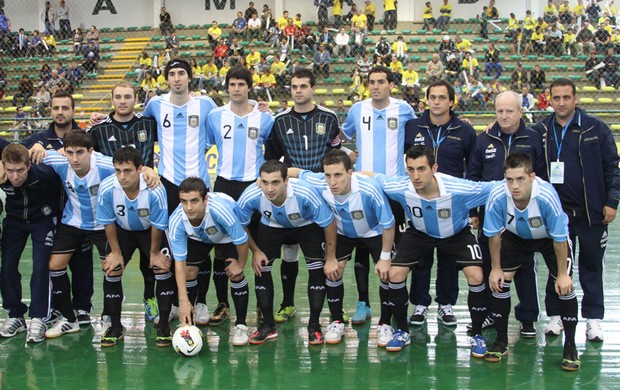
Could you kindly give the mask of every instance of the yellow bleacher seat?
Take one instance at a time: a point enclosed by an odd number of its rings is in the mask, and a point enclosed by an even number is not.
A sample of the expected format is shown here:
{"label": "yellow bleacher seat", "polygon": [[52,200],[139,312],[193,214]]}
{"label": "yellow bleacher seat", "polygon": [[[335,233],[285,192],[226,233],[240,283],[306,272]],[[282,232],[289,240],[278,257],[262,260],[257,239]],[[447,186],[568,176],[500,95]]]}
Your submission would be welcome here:
{"label": "yellow bleacher seat", "polygon": [[335,102],[332,100],[329,100],[325,101],[325,106],[328,107],[333,107],[335,106]]}
{"label": "yellow bleacher seat", "polygon": [[584,86],[582,89],[582,91],[589,92],[593,92],[597,91],[597,88],[593,86]]}
{"label": "yellow bleacher seat", "polygon": [[594,103],[594,99],[592,98],[580,98],[579,101],[580,103],[585,104],[589,104]]}
{"label": "yellow bleacher seat", "polygon": [[327,94],[327,89],[320,88],[322,89],[316,89],[315,92],[317,95],[323,95]]}
{"label": "yellow bleacher seat", "polygon": [[350,100],[344,100],[343,104],[344,104],[345,107],[349,107],[354,103]]}
{"label": "yellow bleacher seat", "polygon": [[[599,103],[605,103],[603,104],[612,103],[613,101],[613,99],[611,98],[598,98],[597,101]],[[581,100],[583,100],[582,98]]]}
{"label": "yellow bleacher seat", "polygon": [[613,124],[609,127],[611,127],[611,130],[616,130],[616,131],[620,130],[620,124]]}
{"label": "yellow bleacher seat", "polygon": [[9,107],[5,108],[4,112],[16,112],[16,107],[14,106]]}
{"label": "yellow bleacher seat", "polygon": [[335,94],[343,94],[345,93],[345,89],[341,88],[336,88],[332,90],[332,93]]}
{"label": "yellow bleacher seat", "polygon": [[272,101],[268,103],[269,107],[272,108],[277,107],[281,104],[280,103],[279,101]]}
{"label": "yellow bleacher seat", "polygon": [[606,92],[614,92],[615,90],[616,89],[612,86],[603,86],[602,88],[601,86],[601,91]]}

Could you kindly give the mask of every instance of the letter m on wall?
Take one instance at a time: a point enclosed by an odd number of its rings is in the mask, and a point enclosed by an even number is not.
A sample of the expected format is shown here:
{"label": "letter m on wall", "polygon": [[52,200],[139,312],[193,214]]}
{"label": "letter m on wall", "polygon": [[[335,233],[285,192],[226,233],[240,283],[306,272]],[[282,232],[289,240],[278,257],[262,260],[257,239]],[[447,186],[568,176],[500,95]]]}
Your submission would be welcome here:
{"label": "letter m on wall", "polygon": [[[211,10],[211,1],[213,1],[216,10],[224,10],[226,5],[226,0],[205,0],[205,10]],[[236,9],[236,7],[235,0],[230,0],[230,9]]]}

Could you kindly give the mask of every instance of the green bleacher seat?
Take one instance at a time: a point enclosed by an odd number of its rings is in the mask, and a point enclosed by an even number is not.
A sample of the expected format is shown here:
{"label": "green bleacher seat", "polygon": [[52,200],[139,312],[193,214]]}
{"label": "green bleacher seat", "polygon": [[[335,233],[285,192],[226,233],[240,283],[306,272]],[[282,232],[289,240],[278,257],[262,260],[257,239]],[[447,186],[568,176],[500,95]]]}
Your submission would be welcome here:
{"label": "green bleacher seat", "polygon": [[422,66],[419,68],[420,72],[426,72],[426,66]]}
{"label": "green bleacher seat", "polygon": [[418,34],[426,34],[427,30],[423,29],[420,29],[415,32]]}
{"label": "green bleacher seat", "polygon": [[176,30],[180,30],[185,28],[186,26],[183,24],[177,24],[175,27]]}
{"label": "green bleacher seat", "polygon": [[59,56],[58,59],[63,62],[64,62],[68,61],[70,57],[66,55],[62,55],[64,56]]}
{"label": "green bleacher seat", "polygon": [[70,39],[62,39],[64,40],[60,40],[59,43],[63,45],[66,45],[72,42],[71,41]]}
{"label": "green bleacher seat", "polygon": [[572,58],[572,56],[570,55],[562,55],[560,58],[563,60],[571,60]]}
{"label": "green bleacher seat", "polygon": [[500,51],[502,51],[506,52],[510,50],[510,48],[508,46],[504,45],[500,45],[499,48]]}
{"label": "green bleacher seat", "polygon": [[579,60],[580,60],[584,61],[588,59],[589,57],[586,55],[580,54],[582,55],[578,55],[577,58]]}
{"label": "green bleacher seat", "polygon": [[457,34],[457,30],[455,29],[449,29],[447,32],[450,34]]}
{"label": "green bleacher seat", "polygon": [[429,37],[425,38],[425,40],[427,43],[435,43],[437,42],[437,38],[435,37]]}
{"label": "green bleacher seat", "polygon": [[103,43],[107,43],[112,41],[112,38],[106,37],[103,38],[102,37],[100,41]]}
{"label": "green bleacher seat", "polygon": [[199,34],[195,34],[197,35],[193,35],[190,37],[194,40],[199,40],[201,39],[201,35]]}
{"label": "green bleacher seat", "polygon": [[162,36],[157,35],[153,35],[151,38],[152,41],[158,41],[162,39]]}
{"label": "green bleacher seat", "polygon": [[577,71],[584,71],[585,69],[585,65],[583,64],[576,64],[572,65],[572,68]]}
{"label": "green bleacher seat", "polygon": [[469,18],[469,22],[472,23],[479,23],[479,19],[477,18]]}
{"label": "green bleacher seat", "polygon": [[371,30],[370,35],[380,35],[380,30]]}
{"label": "green bleacher seat", "polygon": [[404,35],[409,35],[411,34],[411,30],[407,29],[403,29],[405,30],[401,30],[401,34]]}
{"label": "green bleacher seat", "polygon": [[192,24],[188,27],[191,29],[199,29],[200,27],[200,25],[196,24]]}
{"label": "green bleacher seat", "polygon": [[324,82],[327,84],[331,84],[335,83],[336,79],[332,77],[328,77],[324,79]]}
{"label": "green bleacher seat", "polygon": [[533,65],[529,64],[525,64],[524,66],[523,64],[523,68],[528,71],[531,71],[533,69]]}
{"label": "green bleacher seat", "polygon": [[69,48],[67,47],[60,47],[59,50],[60,53],[65,53],[69,51]]}
{"label": "green bleacher seat", "polygon": [[208,63],[207,62],[206,60],[202,60],[198,63],[201,67],[203,66]]}
{"label": "green bleacher seat", "polygon": [[418,62],[422,60],[421,56],[412,56],[410,57],[411,61],[415,61]]}
{"label": "green bleacher seat", "polygon": [[412,37],[410,40],[410,43],[415,44],[421,43],[420,42],[420,38],[416,37]]}
{"label": "green bleacher seat", "polygon": [[351,78],[349,77],[343,77],[341,80],[342,83],[349,84],[351,83]]}
{"label": "green bleacher seat", "polygon": [[206,44],[203,42],[199,42],[195,44],[194,47],[197,48],[204,48]]}
{"label": "green bleacher seat", "polygon": [[345,73],[345,68],[343,67],[334,67],[333,69],[335,73]]}
{"label": "green bleacher seat", "polygon": [[306,24],[310,26],[312,26],[316,25],[316,22],[311,20],[306,23]]}
{"label": "green bleacher seat", "polygon": [[191,44],[187,43],[183,43],[180,45],[182,49],[189,49],[191,48]]}
{"label": "green bleacher seat", "polygon": [[177,35],[177,38],[182,41],[182,40],[186,40],[187,39],[187,35]]}
{"label": "green bleacher seat", "polygon": [[462,18],[455,18],[454,21],[456,23],[463,23],[466,21]]}
{"label": "green bleacher seat", "polygon": [[542,64],[540,65],[542,70],[547,71],[549,71],[551,68],[551,66],[547,64]]}
{"label": "green bleacher seat", "polygon": [[496,37],[489,37],[489,41],[492,42],[497,43],[495,42],[499,42],[500,38]]}
{"label": "green bleacher seat", "polygon": [[488,82],[490,82],[492,78],[491,76],[482,76],[481,79],[481,81]]}
{"label": "green bleacher seat", "polygon": [[102,27],[104,28],[100,28],[99,31],[104,33],[112,31],[111,30],[111,29],[107,27]]}
{"label": "green bleacher seat", "polygon": [[565,76],[561,75],[552,75],[551,78],[552,80],[556,80],[560,78],[562,78]]}
{"label": "green bleacher seat", "polygon": [[158,43],[156,45],[155,43],[152,47],[154,48],[152,49],[158,50],[163,48],[164,46],[164,44]]}
{"label": "green bleacher seat", "polygon": [[538,56],[534,54],[531,54],[526,57],[528,59],[526,60],[532,61],[536,61],[538,58]]}
{"label": "green bleacher seat", "polygon": [[555,66],[556,70],[564,71],[567,70],[568,66],[569,65],[562,64],[558,64]]}
{"label": "green bleacher seat", "polygon": [[433,28],[432,33],[438,35],[442,33],[442,30],[438,29],[434,29]]}
{"label": "green bleacher seat", "polygon": [[507,71],[511,72],[515,70],[516,69],[516,65],[506,65],[505,64],[504,69]]}
{"label": "green bleacher seat", "polygon": [[517,55],[512,55],[511,54],[510,59],[514,61],[519,61],[521,60],[521,56]]}
{"label": "green bleacher seat", "polygon": [[126,38],[123,36],[118,36],[120,37],[116,37],[115,40],[117,42],[123,42]]}
{"label": "green bleacher seat", "polygon": [[474,37],[473,40],[474,43],[481,43],[485,40],[483,38],[479,37]]}
{"label": "green bleacher seat", "polygon": [[464,29],[462,30],[463,34],[472,34],[473,32],[473,30],[471,29]]}
{"label": "green bleacher seat", "polygon": [[101,51],[104,52],[110,51],[112,48],[112,46],[110,45],[102,45],[104,46],[100,46]]}
{"label": "green bleacher seat", "polygon": [[375,42],[371,39],[373,38],[365,38],[364,40],[364,44],[372,44]]}
{"label": "green bleacher seat", "polygon": [[125,28],[123,27],[115,27],[113,30],[113,32],[121,32],[125,30]]}
{"label": "green bleacher seat", "polygon": [[127,31],[137,31],[138,29],[138,27],[136,26],[131,26],[127,28]]}
{"label": "green bleacher seat", "polygon": [[108,60],[112,58],[113,56],[113,54],[105,54],[101,55],[101,58],[104,60]]}
{"label": "green bleacher seat", "polygon": [[207,55],[207,52],[205,51],[197,51],[196,54],[196,56],[201,57],[203,57]]}
{"label": "green bleacher seat", "polygon": [[348,57],[350,58],[345,58],[345,63],[354,63],[356,62],[356,58],[352,57]]}
{"label": "green bleacher seat", "polygon": [[95,78],[99,75],[96,73],[89,73],[85,76],[90,79]]}
{"label": "green bleacher seat", "polygon": [[144,25],[146,26],[141,26],[140,29],[141,31],[145,31],[150,30],[153,28],[150,26]]}
{"label": "green bleacher seat", "polygon": [[502,82],[510,82],[511,78],[510,76],[500,76],[499,80]]}
{"label": "green bleacher seat", "polygon": [[430,49],[428,47],[424,46],[420,46],[419,48],[418,46],[418,51],[422,52],[424,53],[429,51]]}
{"label": "green bleacher seat", "polygon": [[390,35],[394,35],[396,34],[396,30],[387,30],[387,34]]}

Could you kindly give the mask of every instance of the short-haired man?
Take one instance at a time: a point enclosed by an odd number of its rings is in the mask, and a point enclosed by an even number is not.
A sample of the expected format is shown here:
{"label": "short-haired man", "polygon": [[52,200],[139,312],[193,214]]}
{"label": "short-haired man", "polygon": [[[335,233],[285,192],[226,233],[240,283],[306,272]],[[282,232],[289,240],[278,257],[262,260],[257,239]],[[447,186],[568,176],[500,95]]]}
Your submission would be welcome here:
{"label": "short-haired man", "polygon": [[162,239],[168,223],[168,217],[165,190],[162,185],[152,189],[148,188],[142,174],[143,162],[139,151],[131,146],[123,146],[114,153],[113,160],[115,175],[105,178],[100,184],[96,211],[97,223],[103,225],[110,250],[106,255],[104,281],[103,285],[104,299],[103,316],[109,316],[109,323],[104,324],[101,340],[101,347],[113,347],[124,335],[124,330],[121,324],[121,308],[123,299],[122,274],[136,249],[148,255],[147,260],[155,273],[157,284],[157,303],[161,310],[158,326],[157,346],[170,346],[171,340],[168,319],[175,292],[174,280],[169,268],[170,261],[163,252],[170,252],[166,244],[162,247]]}
{"label": "short-haired man", "polygon": [[560,313],[565,334],[563,358],[561,365],[563,370],[574,371],[581,367],[575,344],[575,332],[578,320],[578,304],[571,277],[572,272],[573,256],[568,228],[568,219],[562,208],[559,197],[551,184],[536,177],[531,160],[528,154],[516,152],[509,155],[504,165],[505,182],[498,185],[491,191],[485,209],[484,234],[488,237],[492,263],[492,268],[489,278],[489,286],[493,292],[491,308],[497,332],[497,338],[484,357],[486,361],[497,362],[508,352],[508,339],[507,332],[510,307],[510,285],[516,271],[523,266],[531,266],[535,262],[533,255],[537,252],[542,254],[551,276],[554,280],[555,295],[559,298]]}

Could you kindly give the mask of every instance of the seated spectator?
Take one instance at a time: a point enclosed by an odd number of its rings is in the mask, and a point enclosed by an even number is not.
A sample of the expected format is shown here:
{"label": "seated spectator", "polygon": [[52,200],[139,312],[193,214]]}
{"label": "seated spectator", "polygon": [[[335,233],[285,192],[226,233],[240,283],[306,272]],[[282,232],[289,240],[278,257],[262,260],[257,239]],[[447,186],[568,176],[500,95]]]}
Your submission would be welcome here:
{"label": "seated spectator", "polygon": [[542,70],[540,65],[536,64],[533,69],[530,73],[530,89],[533,91],[544,90],[546,85],[546,75],[544,70]]}
{"label": "seated spectator", "polygon": [[51,93],[52,97],[58,90],[67,88],[68,83],[66,79],[60,75],[57,69],[53,69],[51,72],[51,77],[45,85],[46,89]]}
{"label": "seated spectator", "polygon": [[588,54],[591,51],[595,49],[594,38],[594,33],[591,28],[590,24],[586,21],[583,21],[581,30],[577,34],[576,40],[581,52],[584,54]]}
{"label": "seated spectator", "polygon": [[277,56],[274,56],[273,61],[270,66],[270,70],[272,75],[274,76],[276,81],[275,86],[276,93],[283,93],[286,91],[287,81],[287,73],[286,64],[280,60]]}
{"label": "seated spectator", "polygon": [[486,100],[490,103],[494,104],[496,96],[503,92],[503,88],[499,79],[497,78],[492,78],[489,82],[487,86],[486,95]]}
{"label": "seated spectator", "polygon": [[137,76],[137,82],[141,82],[144,77],[146,73],[152,73],[152,60],[148,55],[147,51],[142,51],[141,55],[139,59],[139,66],[136,70]]}
{"label": "seated spectator", "polygon": [[452,12],[452,6],[449,2],[449,0],[443,0],[443,4],[440,8],[440,15],[437,19],[435,26],[435,28],[444,31],[448,30],[449,24],[451,18]]}
{"label": "seated spectator", "polygon": [[269,17],[266,21],[270,23],[264,29],[265,33],[264,40],[270,43],[272,47],[277,46],[280,39],[281,30],[278,23],[271,16],[269,13]]}
{"label": "seated spectator", "polygon": [[162,36],[165,36],[173,32],[174,29],[170,14],[167,12],[165,7],[161,7],[160,13],[159,16],[160,23],[159,28],[160,26],[160,32]]}
{"label": "seated spectator", "polygon": [[577,43],[576,36],[572,28],[568,28],[566,34],[564,34],[563,43],[564,48],[564,52],[572,56],[572,57],[576,57],[580,54],[579,47]]}
{"label": "seated spectator", "polygon": [[423,13],[423,29],[430,32],[436,23],[436,20],[433,15],[433,13],[432,6],[430,1],[427,1],[424,8]]}
{"label": "seated spectator", "polygon": [[616,53],[620,52],[620,29],[616,29],[612,35],[611,38],[611,45],[614,49]]}
{"label": "seated spectator", "polygon": [[520,62],[518,62],[516,68],[513,72],[511,76],[511,90],[515,91],[520,91],[524,86],[528,86],[528,74],[527,70],[525,70]]}
{"label": "seated spectator", "polygon": [[357,56],[361,56],[365,55],[366,51],[364,41],[366,36],[357,26],[352,30],[351,37],[351,55],[355,57]]}
{"label": "seated spectator", "polygon": [[536,54],[536,55],[540,56],[544,53],[545,49],[545,42],[543,33],[540,27],[536,27],[530,38],[530,46],[532,53]]}
{"label": "seated spectator", "polygon": [[81,29],[79,27],[74,30],[72,39],[73,41],[74,55],[78,55],[82,52],[82,48],[84,40],[84,35]]}
{"label": "seated spectator", "polygon": [[[318,38],[317,34],[313,33],[309,33],[302,38],[301,45],[301,54],[302,58],[306,58],[307,54],[313,55],[314,52],[317,44]],[[281,60],[283,60],[282,57]]]}
{"label": "seated spectator", "polygon": [[461,64],[455,54],[450,54],[444,71],[445,73],[445,79],[450,82],[454,82],[454,80],[458,79],[461,74]]}
{"label": "seated spectator", "polygon": [[325,48],[325,50],[331,53],[334,45],[335,45],[335,43],[333,35],[329,30],[327,27],[324,27],[322,31],[317,38],[317,44],[323,44]]}
{"label": "seated spectator", "polygon": [[260,75],[264,74],[266,70],[270,69],[270,65],[267,61],[267,60],[266,56],[262,55],[261,56],[260,61],[258,65],[257,66],[257,73]]}
{"label": "seated spectator", "polygon": [[540,95],[539,94],[537,109],[543,111],[548,111],[553,112],[554,110],[549,103],[551,97],[550,95],[550,91],[548,87],[546,87]]}
{"label": "seated spectator", "polygon": [[192,79],[190,82],[191,90],[195,90],[194,91],[203,89],[203,86],[206,82],[206,77],[202,73],[202,68],[197,63],[195,59],[191,58],[189,62],[192,72]]}
{"label": "seated spectator", "polygon": [[467,39],[462,38],[458,33],[455,37],[455,44],[458,55],[459,61],[463,61],[464,58],[466,53],[471,51],[473,50],[473,46],[471,42]]}
{"label": "seated spectator", "polygon": [[38,113],[36,109],[37,108],[32,108],[30,113],[31,117],[30,121],[29,122],[30,125],[32,130],[38,130],[47,129],[48,127],[48,122],[42,119],[43,116]]}
{"label": "seated spectator", "polygon": [[72,93],[81,86],[84,75],[84,70],[76,61],[72,61],[71,68],[67,72],[65,76],[69,82],[70,88],[70,92]]}
{"label": "seated spectator", "polygon": [[44,53],[48,51],[46,44],[42,37],[40,35],[38,30],[33,30],[33,36],[29,45],[28,46],[28,55],[30,58],[37,57]]}
{"label": "seated spectator", "polygon": [[596,88],[600,88],[600,81],[603,71],[604,67],[596,66],[602,63],[597,57],[597,50],[593,50],[589,53],[590,55],[588,59],[587,58],[585,65],[585,69],[586,75],[589,81],[591,81]]}
{"label": "seated spectator", "polygon": [[51,100],[51,95],[49,91],[45,87],[42,83],[40,83],[38,92],[35,96],[35,100],[36,104],[34,108],[38,112],[41,117],[47,116],[46,111],[49,107]]}
{"label": "seated spectator", "polygon": [[43,39],[47,47],[47,51],[50,53],[54,52],[55,49],[57,44],[55,39],[53,35],[47,32],[44,32]]}
{"label": "seated spectator", "polygon": [[152,76],[150,73],[147,73],[142,81],[140,85],[140,90],[138,94],[138,100],[144,102],[147,96],[149,91],[156,91],[157,89],[157,82]]}
{"label": "seated spectator", "polygon": [[359,72],[362,77],[366,77],[373,65],[373,62],[371,58],[369,58],[367,53],[364,53],[361,58],[357,61],[357,68]]}
{"label": "seated spectator", "polygon": [[275,77],[271,73],[270,69],[267,68],[260,78],[260,85],[262,94],[266,95],[269,101],[272,101],[274,95],[276,83],[277,83]]}
{"label": "seated spectator", "polygon": [[557,9],[552,0],[548,0],[547,4],[544,8],[544,18],[543,16],[544,21],[548,23],[556,19],[558,13]]}
{"label": "seated spectator", "polygon": [[227,59],[224,64],[219,70],[218,75],[218,84],[216,89],[220,89],[220,87],[224,87],[225,83],[226,76],[229,70],[232,66],[231,60]]}
{"label": "seated spectator", "polygon": [[603,58],[603,62],[605,65],[602,76],[605,81],[606,85],[612,85],[616,88],[618,88],[620,84],[620,75],[618,67],[619,65],[619,61],[615,54],[614,49],[610,47],[607,50],[605,57]]}
{"label": "seated spectator", "polygon": [[246,65],[249,68],[253,68],[257,66],[260,62],[261,54],[257,52],[254,46],[252,46],[248,55],[245,57]]}
{"label": "seated spectator", "polygon": [[229,49],[224,39],[220,37],[219,43],[215,48],[213,52],[213,56],[214,62],[216,66],[221,67],[224,63],[228,55]]}
{"label": "seated spectator", "polygon": [[99,40],[100,38],[98,29],[93,25],[87,33],[83,40],[86,42],[90,42],[92,41],[96,47],[100,46],[99,45]]}
{"label": "seated spectator", "polygon": [[13,106],[17,106],[20,98],[22,99],[21,105],[26,106],[29,98],[33,95],[34,90],[34,86],[32,81],[25,73],[22,77],[17,89],[13,97]]}
{"label": "seated spectator", "polygon": [[48,64],[43,64],[39,72],[39,77],[42,82],[45,83],[51,78],[51,70]]}
{"label": "seated spectator", "polygon": [[289,14],[288,11],[285,10],[280,18],[278,18],[277,23],[279,29],[282,30],[288,25]]}
{"label": "seated spectator", "polygon": [[389,66],[390,70],[391,70],[394,77],[394,84],[399,85],[402,81],[403,73],[404,71],[402,62],[401,62],[395,54],[392,54],[392,57]]}
{"label": "seated spectator", "polygon": [[396,55],[399,61],[403,63],[404,65],[407,61],[407,45],[404,41],[404,39],[402,35],[398,35],[397,39],[392,45],[391,52],[392,50],[392,55]]}
{"label": "seated spectator", "polygon": [[508,22],[508,29],[507,29],[505,37],[509,39],[513,38],[516,32],[519,27],[519,21],[514,13],[510,13],[510,16]]}
{"label": "seated spectator", "polygon": [[23,28],[20,28],[18,33],[15,39],[15,45],[13,51],[14,56],[18,57],[27,56],[28,52],[29,39],[25,32]]}
{"label": "seated spectator", "polygon": [[480,67],[477,58],[473,57],[472,52],[469,51],[465,52],[465,57],[462,63],[462,69],[468,76],[474,76],[475,78],[479,78]]}
{"label": "seated spectator", "polygon": [[237,12],[237,17],[232,23],[232,36],[238,38],[245,39],[248,26],[247,20],[243,17],[243,13],[241,12]]}
{"label": "seated spectator", "polygon": [[428,79],[427,81],[430,83],[442,79],[444,72],[444,68],[443,64],[439,60],[439,55],[436,53],[434,53],[431,60],[427,64],[426,68],[426,72]]}
{"label": "seated spectator", "polygon": [[216,85],[218,80],[218,69],[214,62],[213,58],[210,58],[207,63],[203,66],[201,70],[201,74],[206,81],[206,85],[199,85],[201,86],[197,89],[210,88]]}
{"label": "seated spectator", "polygon": [[253,14],[257,14],[258,16],[258,11],[254,8],[254,4],[253,2],[249,2],[248,7],[244,12],[244,16],[246,20],[252,19],[251,18]]}
{"label": "seated spectator", "polygon": [[521,28],[517,28],[514,32],[511,38],[511,55],[517,55],[526,56],[527,54],[528,45],[525,39],[524,33]]}
{"label": "seated spectator", "polygon": [[6,72],[3,68],[0,67],[0,97],[1,99],[4,95],[4,91],[8,83],[8,80]]}
{"label": "seated spectator", "polygon": [[250,19],[247,20],[249,37],[251,42],[254,39],[260,40],[261,39],[262,27],[262,23],[260,19],[258,17],[257,13],[253,13]]}
{"label": "seated spectator", "polygon": [[99,55],[99,49],[95,45],[93,41],[90,41],[83,51],[83,55],[84,59],[83,65],[82,65],[86,72],[91,73],[98,73],[98,63],[100,58]]}
{"label": "seated spectator", "polygon": [[558,11],[559,19],[561,23],[566,24],[570,24],[573,20],[573,14],[568,0],[564,0],[564,2],[559,6]]}
{"label": "seated spectator", "polygon": [[349,87],[349,93],[347,97],[347,100],[353,100],[355,95],[356,97],[362,84],[362,81],[363,77],[360,73],[359,67],[355,67],[351,76],[351,84]]}
{"label": "seated spectator", "polygon": [[405,94],[405,91],[410,90],[417,96],[421,92],[419,76],[417,72],[414,68],[414,63],[410,61],[407,65],[407,69],[403,72],[401,84],[401,89]]}
{"label": "seated spectator", "polygon": [[294,18],[293,20],[293,24],[298,28],[296,29],[302,29],[300,28],[304,25],[303,24],[302,18],[300,13],[297,13]]}
{"label": "seated spectator", "polygon": [[486,63],[485,70],[487,76],[491,76],[492,71],[495,70],[496,72],[495,77],[498,78],[502,75],[502,65],[500,61],[500,55],[499,50],[496,49],[493,43],[490,43],[487,51],[485,54],[485,59]]}
{"label": "seated spectator", "polygon": [[[243,57],[245,57],[245,52],[243,47],[239,41],[238,38],[233,38],[233,39],[230,45],[228,45],[228,51],[227,56],[229,57],[237,55]],[[233,65],[235,65],[234,62]]]}
{"label": "seated spectator", "polygon": [[331,61],[331,57],[330,53],[326,49],[326,47],[322,42],[319,46],[318,50],[315,54],[314,59],[314,70],[315,76],[321,75],[326,78],[329,77],[329,66]]}
{"label": "seated spectator", "polygon": [[550,31],[548,32],[546,40],[547,54],[557,56],[563,55],[563,35],[562,31],[558,29],[556,23],[552,23]]}
{"label": "seated spectator", "polygon": [[356,9],[353,14],[351,18],[351,29],[357,27],[362,31],[367,34],[368,32],[368,22],[367,17],[360,9]]}
{"label": "seated spectator", "polygon": [[594,42],[597,52],[605,53],[611,42],[611,36],[605,27],[606,27],[606,23],[601,23],[594,34]]}
{"label": "seated spectator", "polygon": [[341,27],[339,32],[335,38],[335,44],[333,50],[334,57],[338,57],[341,51],[347,56],[345,57],[350,57],[351,51],[351,47],[349,46],[350,38],[346,31],[344,27]]}
{"label": "seated spectator", "polygon": [[26,112],[25,112],[23,107],[21,106],[17,106],[17,109],[15,117],[16,119],[13,123],[13,129],[22,130],[31,130],[31,125],[30,127],[29,121],[30,115]]}
{"label": "seated spectator", "polygon": [[390,46],[387,41],[385,36],[382,36],[375,46],[375,49],[373,59],[374,63],[378,63],[380,61],[383,65],[388,66],[391,58],[391,50]]}
{"label": "seated spectator", "polygon": [[170,60],[170,56],[169,52],[160,49],[153,55],[152,60],[152,72],[154,77],[159,76],[164,71],[165,67]]}
{"label": "seated spectator", "polygon": [[166,50],[170,52],[172,57],[172,58],[176,58],[178,56],[178,52],[180,48],[180,42],[177,36],[176,35],[175,31],[172,31],[170,35],[166,41]]}
{"label": "seated spectator", "polygon": [[366,100],[370,98],[370,94],[369,81],[368,77],[364,77],[360,86],[357,92],[357,95],[353,97],[355,98],[353,99],[357,101]]}
{"label": "seated spectator", "polygon": [[[167,80],[165,77],[163,72],[157,77],[156,81],[157,85],[156,86],[156,91],[149,91],[149,93],[154,92],[158,95],[169,92],[169,85]],[[147,95],[147,99],[149,98],[149,95]],[[145,100],[145,105],[146,103],[148,100]]]}
{"label": "seated spectator", "polygon": [[525,116],[528,120],[530,124],[534,124],[533,114],[529,113],[531,111],[535,109],[535,103],[533,95],[530,92],[528,86],[523,86],[521,90],[521,94],[519,96],[519,104],[525,114],[526,112]]}
{"label": "seated spectator", "polygon": [[477,111],[485,111],[486,109],[485,89],[483,84],[475,78],[470,78],[470,83],[467,89],[467,93],[464,97],[465,110],[472,111],[476,109],[475,105],[478,104]]}
{"label": "seated spectator", "polygon": [[283,29],[283,36],[286,37],[288,47],[289,45],[291,49],[291,50],[295,48],[294,47],[295,38],[297,34],[297,28],[294,24],[292,19],[289,18],[287,26]]}
{"label": "seated spectator", "polygon": [[212,50],[217,46],[221,39],[222,31],[220,27],[218,25],[217,21],[214,20],[209,28],[208,27],[207,34],[207,38]]}
{"label": "seated spectator", "polygon": [[456,53],[456,45],[451,39],[449,35],[444,35],[443,39],[438,48],[438,52],[440,56],[440,59],[444,65],[447,65],[448,57],[452,54]]}
{"label": "seated spectator", "polygon": [[250,71],[252,75],[252,90],[251,94],[252,98],[257,99],[257,101],[260,96],[261,89],[260,82],[260,77],[257,73],[254,67],[250,67]]}

